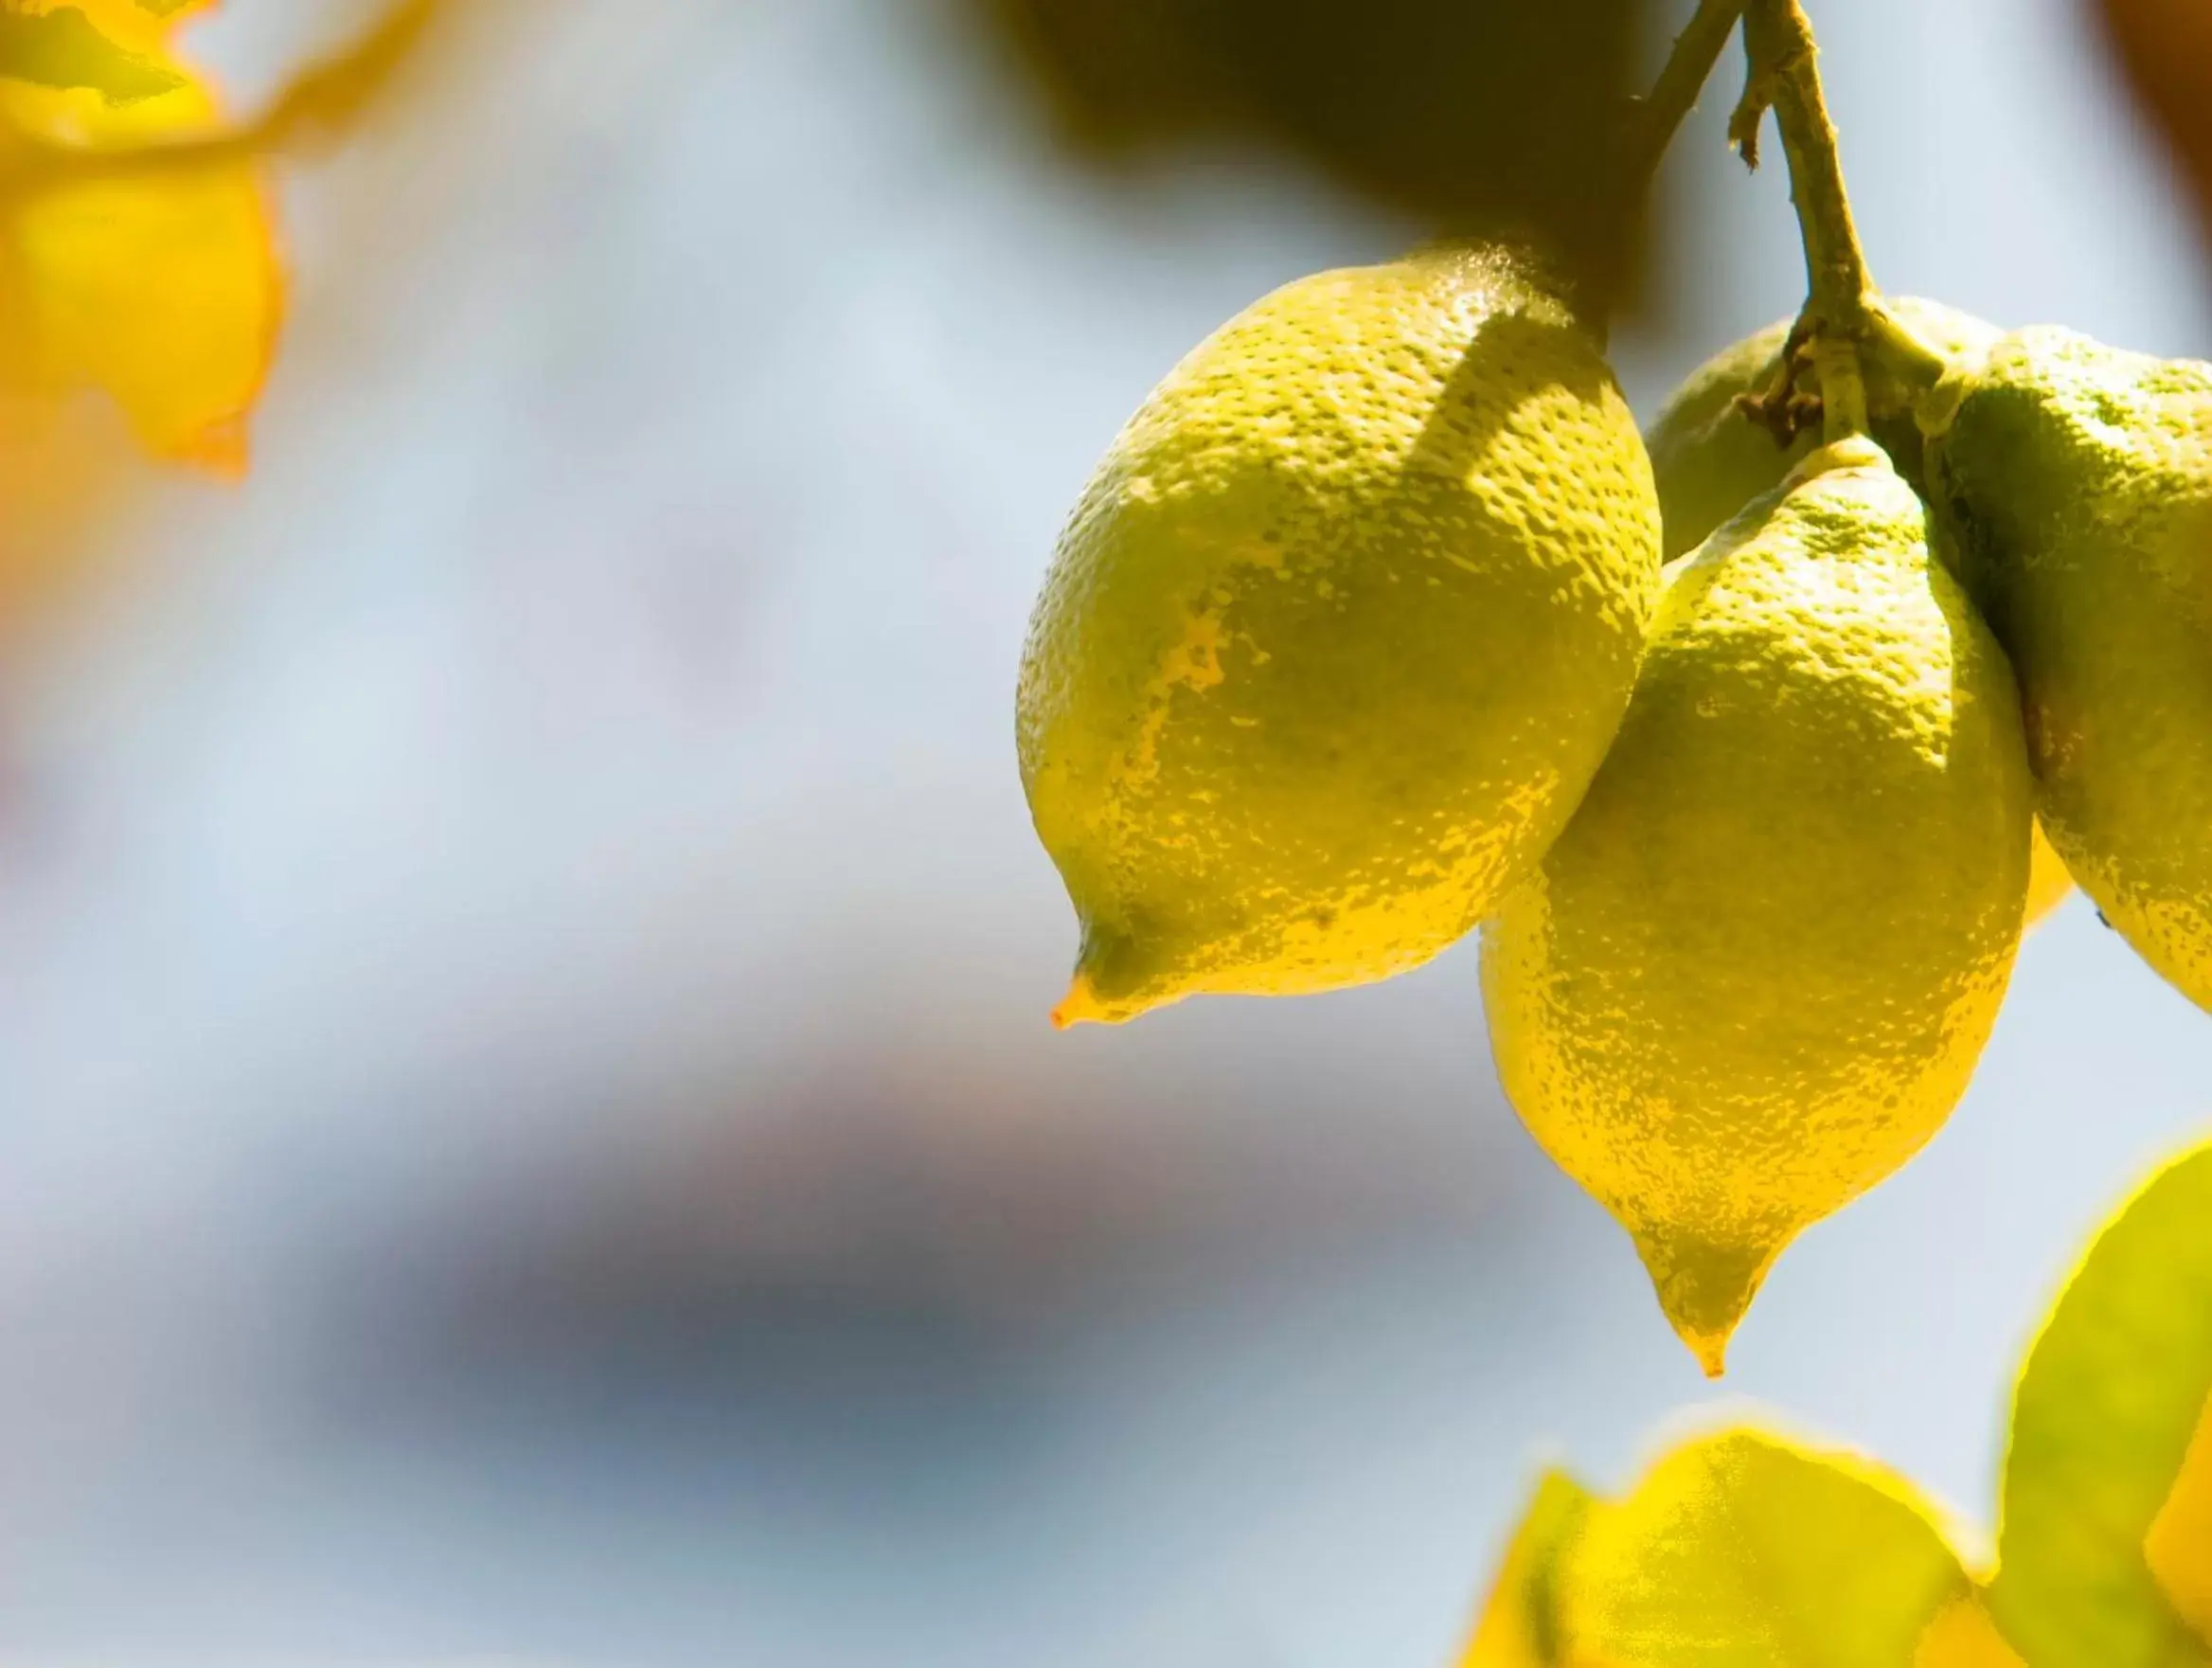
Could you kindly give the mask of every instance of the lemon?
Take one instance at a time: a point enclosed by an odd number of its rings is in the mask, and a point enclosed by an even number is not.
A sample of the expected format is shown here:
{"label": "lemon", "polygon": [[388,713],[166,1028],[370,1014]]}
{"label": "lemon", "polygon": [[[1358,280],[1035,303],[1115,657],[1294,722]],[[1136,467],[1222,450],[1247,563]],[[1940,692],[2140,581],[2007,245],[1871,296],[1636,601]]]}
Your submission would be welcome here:
{"label": "lemon", "polygon": [[2202,1006],[2212,1007],[2212,366],[2117,351],[2071,332],[2042,327],[2005,337],[1978,369],[1948,379],[1927,404],[1931,493],[1957,548],[1962,571],[2018,668],[2043,823],[2068,869],[2103,913],[2157,971]]}
{"label": "lemon", "polygon": [[1458,248],[1304,278],[1258,302],[1198,348],[1161,385],[1115,440],[1073,511],[1033,620],[1017,698],[1020,758],[1033,817],[1082,922],[1078,975],[1055,1020],[1121,1020],[1194,993],[1295,994],[1371,981],[1418,964],[1466,934],[1536,863],[1589,783],[1626,708],[1658,583],[1660,523],[1650,469],[1636,428],[1597,344],[1527,258],[1504,249]]}
{"label": "lemon", "polygon": [[[1694,549],[1755,498],[1777,487],[1794,465],[1820,446],[1816,430],[1785,448],[1739,408],[1737,399],[1773,386],[1793,321],[1785,319],[1718,352],[1686,380],[1645,433],[1665,519],[1665,557],[1669,564]],[[1922,344],[1963,365],[1976,363],[2002,334],[1995,327],[1943,304],[1915,296],[1885,297],[1885,306]],[[2025,924],[2031,926],[2053,911],[2073,890],[2073,880],[2039,825],[2034,833]],[[1909,418],[1877,423],[1875,438],[1917,492],[1924,485],[1923,441],[1917,423]]]}
{"label": "lemon", "polygon": [[2051,914],[2075,889],[2073,877],[2038,819],[2033,826],[2029,874],[2024,914],[2024,927],[2032,927]]}
{"label": "lemon", "polygon": [[[1786,448],[1737,405],[1739,396],[1763,392],[1775,383],[1793,321],[1785,319],[1720,351],[1685,380],[1646,433],[1666,523],[1665,550],[1668,562],[1693,550],[1753,499],[1776,487],[1791,469],[1821,445],[1817,425]],[[1996,328],[1937,302],[1903,296],[1883,298],[1889,312],[1923,344],[1957,361],[1977,358],[2000,334]],[[1910,418],[1878,423],[1875,436],[1911,484],[1921,485],[1921,436]]]}
{"label": "lemon", "polygon": [[1895,1171],[1936,1131],[1964,1091],[1997,1013],[2018,943],[2028,869],[2031,790],[2010,667],[1956,581],[1931,558],[1924,508],[1876,444],[1860,439],[1824,448],[1671,572],[1642,675],[1615,745],[1567,831],[1484,932],[1482,970],[1493,1050],[1507,1095],[1536,1138],[1632,1235],[1668,1318],[1710,1373],[1774,1259],[1793,1237]]}

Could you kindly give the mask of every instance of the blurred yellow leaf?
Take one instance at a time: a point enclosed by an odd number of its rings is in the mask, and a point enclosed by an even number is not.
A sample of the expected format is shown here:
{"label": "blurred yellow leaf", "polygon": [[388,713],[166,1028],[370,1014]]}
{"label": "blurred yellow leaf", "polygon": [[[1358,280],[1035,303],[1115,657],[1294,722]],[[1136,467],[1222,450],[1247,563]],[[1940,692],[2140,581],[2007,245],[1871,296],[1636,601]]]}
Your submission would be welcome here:
{"label": "blurred yellow leaf", "polygon": [[137,45],[159,47],[171,38],[176,24],[195,13],[212,9],[217,0],[27,0],[32,9],[72,7],[80,8],[97,27],[115,40]]}
{"label": "blurred yellow leaf", "polygon": [[1999,1569],[1989,1596],[1998,1623],[2036,1668],[2203,1668],[2207,1648],[2161,1590],[2145,1553],[2154,1523],[2170,1508],[2173,1536],[2203,1509],[2202,1498],[2185,1489],[2180,1506],[2170,1506],[2212,1392],[2212,1147],[2186,1157],[2152,1179],[2104,1229],[2075,1274],[2030,1354],[2017,1390],[2004,1480]]}
{"label": "blurred yellow leaf", "polygon": [[237,472],[245,464],[245,421],[266,377],[282,310],[283,284],[269,198],[256,166],[241,159],[194,169],[102,175],[43,174],[30,168],[35,145],[101,149],[141,146],[212,128],[219,112],[211,91],[188,75],[175,90],[117,107],[87,89],[62,90],[0,80],[0,398],[33,410],[54,406],[85,388],[102,389],[118,403],[142,443],[155,455]]}
{"label": "blurred yellow leaf", "polygon": [[1617,1668],[1905,1668],[1944,1611],[1971,1594],[1971,1580],[1928,1511],[1900,1478],[1853,1457],[1812,1453],[1758,1431],[1739,1429],[1689,1443],[1662,1458],[1627,1499],[1596,1507],[1565,1564],[1561,1591],[1566,1662]]}
{"label": "blurred yellow leaf", "polygon": [[79,4],[54,8],[27,4],[26,0],[0,0],[0,76],[45,86],[93,89],[110,102],[127,102],[170,91],[182,84],[182,75],[158,59],[159,27],[141,11],[120,30],[108,28]]}
{"label": "blurred yellow leaf", "polygon": [[1963,1595],[1945,1605],[1918,1641],[1911,1668],[2026,1668],[2025,1662],[2003,1637],[1978,1597]]}
{"label": "blurred yellow leaf", "polygon": [[2206,1644],[2212,1644],[2212,1396],[2208,1396],[2177,1478],[2146,1539],[2146,1558],[2167,1601]]}
{"label": "blurred yellow leaf", "polygon": [[1561,1560],[1580,1532],[1594,1498],[1574,1479],[1555,1469],[1543,1478],[1506,1554],[1459,1668],[1552,1668],[1558,1661],[1557,1577]]}
{"label": "blurred yellow leaf", "polygon": [[87,401],[45,417],[30,428],[0,419],[0,643],[4,643],[84,572],[114,512],[128,505],[130,486],[145,472],[137,448],[112,405]]}

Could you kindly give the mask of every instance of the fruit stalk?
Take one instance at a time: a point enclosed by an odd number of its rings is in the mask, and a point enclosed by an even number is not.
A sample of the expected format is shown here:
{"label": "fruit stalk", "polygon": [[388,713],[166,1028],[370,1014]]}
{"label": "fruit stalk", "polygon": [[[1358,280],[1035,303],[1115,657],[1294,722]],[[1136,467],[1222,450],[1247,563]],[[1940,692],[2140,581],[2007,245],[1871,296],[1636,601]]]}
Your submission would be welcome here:
{"label": "fruit stalk", "polygon": [[[1837,132],[1827,106],[1817,65],[1818,49],[1809,19],[1797,0],[1750,0],[1744,15],[1744,42],[1751,74],[1731,132],[1740,151],[1756,165],[1757,126],[1766,110],[1772,107],[1782,137],[1804,248],[1810,294],[1793,346],[1810,346],[1819,377],[1826,433],[1829,440],[1866,431],[1868,413],[1862,350],[1865,344],[1891,336],[1857,232],[1840,163]],[[1785,405],[1792,391],[1789,371],[1776,392]]]}
{"label": "fruit stalk", "polygon": [[1666,64],[1650,93],[1640,101],[1632,123],[1626,178],[1632,192],[1647,190],[1684,119],[1691,113],[1745,9],[1747,0],[1702,0],[1694,16],[1678,36]]}

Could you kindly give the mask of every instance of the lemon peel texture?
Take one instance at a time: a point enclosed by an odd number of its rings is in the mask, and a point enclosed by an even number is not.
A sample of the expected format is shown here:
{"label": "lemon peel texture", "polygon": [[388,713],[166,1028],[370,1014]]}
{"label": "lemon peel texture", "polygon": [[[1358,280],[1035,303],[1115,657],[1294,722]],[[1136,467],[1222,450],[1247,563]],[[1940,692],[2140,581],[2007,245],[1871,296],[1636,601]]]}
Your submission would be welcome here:
{"label": "lemon peel texture", "polygon": [[2037,328],[2006,336],[1980,366],[1947,382],[1928,400],[1930,492],[1968,583],[2018,668],[2043,823],[2066,868],[2112,924],[2158,972],[2200,1005],[2212,1009],[2212,365],[2122,352],[2063,329]]}
{"label": "lemon peel texture", "polygon": [[1597,771],[1627,704],[1658,581],[1660,515],[1642,440],[1596,342],[1527,259],[1506,249],[1457,247],[1305,278],[1264,298],[1215,333],[1168,376],[1114,442],[1070,518],[1034,618],[1019,685],[1017,739],[1029,806],[1082,923],[1079,965],[1057,1021],[1119,1021],[1194,993],[1298,994],[1371,981],[1418,965],[1466,934],[1534,867]]}
{"label": "lemon peel texture", "polygon": [[[1722,350],[1691,373],[1645,432],[1665,519],[1665,557],[1669,564],[1692,551],[1754,499],[1778,487],[1789,473],[1822,443],[1815,428],[1786,448],[1739,406],[1739,397],[1762,392],[1774,384],[1793,321],[1784,319]],[[1965,368],[1978,364],[2003,334],[1996,327],[1936,301],[1907,296],[1884,298],[1890,313],[1922,343]],[[2039,825],[2035,834],[2025,924],[2031,926],[2051,913],[2073,890],[2073,880]],[[1877,422],[1874,437],[1915,490],[1925,495],[1924,440],[1917,422],[1909,416]]]}
{"label": "lemon peel texture", "polygon": [[1483,981],[1493,1050],[1508,1096],[1541,1145],[1614,1214],[1634,1239],[1669,1320],[1710,1374],[1721,1372],[1728,1339],[1776,1256],[1796,1234],[1895,1172],[1938,1129],[1964,1091],[2002,1001],[2021,930],[2028,869],[2031,791],[2011,669],[1959,585],[1931,556],[1925,510],[1877,445],[1861,439],[1822,449],[1671,572],[1634,698],[1614,747],[1565,834],[1483,933]]}

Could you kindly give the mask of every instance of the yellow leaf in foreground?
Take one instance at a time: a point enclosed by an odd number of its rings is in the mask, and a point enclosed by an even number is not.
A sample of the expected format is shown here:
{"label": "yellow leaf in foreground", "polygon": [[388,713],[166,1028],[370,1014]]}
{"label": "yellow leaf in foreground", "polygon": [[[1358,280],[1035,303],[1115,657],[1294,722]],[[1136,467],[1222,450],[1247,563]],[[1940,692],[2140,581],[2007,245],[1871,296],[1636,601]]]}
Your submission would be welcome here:
{"label": "yellow leaf in foreground", "polygon": [[28,9],[33,10],[70,8],[81,10],[101,32],[116,41],[141,49],[161,47],[178,24],[195,13],[210,10],[215,0],[34,0]]}
{"label": "yellow leaf in foreground", "polygon": [[1687,1444],[1661,1459],[1626,1500],[1597,1506],[1566,1560],[1561,1588],[1566,1662],[1617,1668],[1907,1668],[1945,1607],[1971,1594],[1969,1577],[1925,1507],[1898,1477],[1850,1456],[1814,1454],[1757,1431],[1737,1430]]}
{"label": "yellow leaf in foreground", "polygon": [[2170,1578],[2164,1592],[2146,1554],[2155,1522],[2170,1511],[2165,1545],[2170,1571],[2184,1566],[2173,1541],[2203,1506],[2190,1482],[2172,1504],[2212,1391],[2212,1147],[2187,1156],[2152,1179],[2102,1232],[2073,1277],[2032,1350],[2017,1389],[2003,1488],[1998,1570],[1989,1599],[1999,1624],[2035,1668],[2203,1668],[2208,1649],[2167,1594],[2191,1592],[2190,1583]]}
{"label": "yellow leaf in foreground", "polygon": [[[27,8],[17,0],[0,6],[0,77],[48,86],[96,89],[110,103],[123,103],[174,90],[182,84],[183,77],[153,54],[124,45],[74,6],[58,9]],[[158,45],[158,33],[149,38],[135,33],[130,38],[143,45]]]}
{"label": "yellow leaf in foreground", "polygon": [[1561,1560],[1579,1535],[1593,1502],[1590,1494],[1571,1477],[1555,1470],[1544,1475],[1506,1555],[1459,1668],[1552,1668],[1559,1660],[1557,1586]]}
{"label": "yellow leaf in foreground", "polygon": [[2002,1636],[1983,1605],[1975,1596],[1960,1596],[1943,1609],[1918,1640],[1911,1668],[2026,1668],[2025,1662]]}
{"label": "yellow leaf in foreground", "polygon": [[108,523],[144,466],[113,411],[80,404],[26,429],[0,417],[0,647],[84,569]]}
{"label": "yellow leaf in foreground", "polygon": [[255,166],[235,161],[44,182],[25,169],[25,141],[114,148],[206,129],[217,116],[211,92],[195,81],[173,92],[122,106],[108,106],[97,93],[0,82],[0,398],[35,414],[90,387],[103,390],[120,405],[139,441],[158,456],[236,472],[244,466],[246,421],[266,376],[282,309],[283,287],[267,192]]}
{"label": "yellow leaf in foreground", "polygon": [[2146,1539],[2145,1556],[2155,1579],[2175,1611],[2191,1625],[2203,1641],[2212,1645],[2212,1396],[2208,1396],[2177,1478]]}

